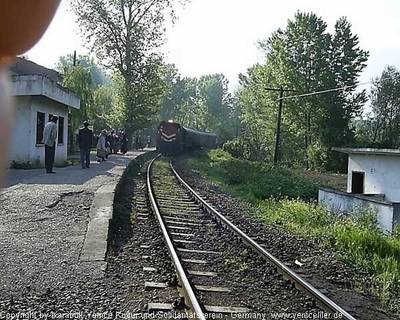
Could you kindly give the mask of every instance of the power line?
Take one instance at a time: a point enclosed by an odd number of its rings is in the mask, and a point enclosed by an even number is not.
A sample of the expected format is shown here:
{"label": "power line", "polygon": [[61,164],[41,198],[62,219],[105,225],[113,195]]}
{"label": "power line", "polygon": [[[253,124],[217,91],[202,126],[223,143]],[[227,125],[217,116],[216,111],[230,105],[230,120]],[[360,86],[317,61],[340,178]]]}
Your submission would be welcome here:
{"label": "power line", "polygon": [[[277,125],[275,145],[274,159],[274,163],[278,163],[280,143],[281,120],[282,116],[283,100],[287,99],[310,96],[331,92],[335,91],[346,90],[346,89],[373,83],[372,81],[362,83],[338,88],[334,88],[320,91],[290,96],[285,97],[283,96],[284,92],[299,92],[298,90],[288,89],[284,89],[282,85],[280,88],[275,88],[265,87],[262,89],[269,91],[279,91],[279,100],[278,98],[279,103],[277,121]],[[374,82],[380,82],[391,78],[384,78]]]}
{"label": "power line", "polygon": [[[374,81],[370,81],[368,82],[360,83],[358,84],[335,88],[319,91],[308,93],[296,95],[289,96],[283,97],[278,99],[278,101],[282,99],[290,99],[304,97],[310,96],[317,95],[330,92],[339,91],[364,85],[373,83]],[[376,82],[374,83],[379,82],[386,80],[390,80],[392,78],[386,78],[382,79],[378,80],[380,81],[375,81]]]}

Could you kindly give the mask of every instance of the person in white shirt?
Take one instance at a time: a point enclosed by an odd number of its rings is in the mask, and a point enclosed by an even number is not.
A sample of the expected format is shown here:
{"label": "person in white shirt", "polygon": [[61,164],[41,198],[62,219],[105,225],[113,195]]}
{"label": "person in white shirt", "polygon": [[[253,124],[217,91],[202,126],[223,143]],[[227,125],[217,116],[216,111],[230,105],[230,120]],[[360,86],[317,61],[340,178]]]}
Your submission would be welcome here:
{"label": "person in white shirt", "polygon": [[46,173],[55,173],[53,170],[53,166],[55,158],[55,152],[57,136],[57,125],[58,117],[54,115],[51,117],[51,121],[46,124],[44,128],[43,135],[42,143],[46,144],[45,145],[45,161]]}
{"label": "person in white shirt", "polygon": [[99,162],[106,161],[107,153],[108,155],[106,144],[107,131],[104,129],[102,130],[97,143],[97,161]]}

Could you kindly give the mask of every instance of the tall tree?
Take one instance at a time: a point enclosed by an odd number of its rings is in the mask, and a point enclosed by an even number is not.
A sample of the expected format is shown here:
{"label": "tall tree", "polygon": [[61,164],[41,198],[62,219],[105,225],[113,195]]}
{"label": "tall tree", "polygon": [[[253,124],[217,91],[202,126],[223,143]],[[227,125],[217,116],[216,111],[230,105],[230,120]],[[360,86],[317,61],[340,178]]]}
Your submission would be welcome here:
{"label": "tall tree", "polygon": [[90,70],[92,81],[95,85],[109,85],[111,81],[109,77],[101,67],[95,63],[94,59],[87,55],[79,55],[76,57],[76,61],[74,61],[74,54],[68,54],[60,57],[58,63],[56,64],[56,68],[61,74],[66,75],[69,73],[74,66],[80,66],[86,69]]}
{"label": "tall tree", "polygon": [[400,72],[393,66],[386,66],[381,75],[381,76],[373,80],[370,96],[372,112],[372,143],[376,143],[385,147],[393,147],[398,148],[400,141]]}
{"label": "tall tree", "polygon": [[167,66],[167,70],[164,80],[168,89],[160,113],[161,119],[172,119],[190,128],[216,133],[219,137],[220,143],[234,137],[237,123],[237,111],[234,107],[233,102],[233,98],[228,92],[228,81],[222,74],[204,75],[200,79],[192,78],[181,78],[175,66]]}
{"label": "tall tree", "polygon": [[240,88],[237,92],[238,107],[242,110],[241,118],[243,129],[243,137],[249,145],[250,150],[252,150],[252,158],[259,160],[263,160],[272,159],[277,120],[277,102],[278,96],[276,92],[266,90],[269,88],[278,86],[274,73],[274,69],[267,65],[257,64],[248,69],[247,75],[240,74],[239,79]]}
{"label": "tall tree", "polygon": [[354,132],[352,132],[350,124],[353,118],[361,115],[362,109],[367,100],[366,91],[356,92],[356,86],[358,83],[358,78],[365,67],[369,53],[359,48],[359,40],[357,35],[353,35],[351,31],[351,24],[344,18],[340,18],[335,25],[335,32],[332,39],[328,57],[330,68],[330,74],[328,74],[332,88],[347,88],[319,96],[325,100],[323,113],[318,122],[320,129],[322,144],[329,146],[335,144],[347,144],[352,141]]}
{"label": "tall tree", "polygon": [[180,78],[181,77],[176,66],[172,64],[165,65],[163,80],[166,88],[162,106],[160,110],[160,116],[159,120],[170,120],[181,121],[180,114],[183,103],[184,105],[185,94],[184,96],[185,86],[185,80]]}
{"label": "tall tree", "polygon": [[179,113],[177,116],[177,120],[185,126],[191,128],[201,130],[201,122],[202,114],[203,110],[201,106],[201,99],[198,90],[198,79],[196,78],[184,77],[178,84],[181,88],[181,93],[182,95],[181,100],[181,104],[179,109]]}
{"label": "tall tree", "polygon": [[163,92],[159,86],[160,72],[160,55],[155,52],[164,41],[165,25],[165,20],[168,15],[175,21],[175,6],[187,2],[184,0],[72,0],[72,7],[78,18],[82,30],[87,36],[88,42],[103,65],[119,71],[124,80],[124,103],[126,111],[126,128],[131,134],[136,129],[145,126],[158,105],[149,105],[159,101]]}
{"label": "tall tree", "polygon": [[63,85],[74,92],[79,96],[81,101],[79,110],[74,110],[76,109],[70,111],[70,123],[72,131],[78,129],[81,124],[86,120],[94,120],[94,93],[97,87],[94,83],[91,75],[90,68],[84,67],[80,65],[74,67],[66,65],[62,65],[63,62],[60,62],[57,68],[64,76],[63,81]]}
{"label": "tall tree", "polygon": [[371,118],[368,114],[366,117],[361,117],[363,118],[356,119],[353,121],[353,125],[355,134],[356,144],[359,147],[371,147],[376,146],[376,142],[373,142],[374,137],[373,139],[374,132],[375,122],[372,117]]}
{"label": "tall tree", "polygon": [[234,137],[234,126],[233,121],[234,115],[231,96],[228,92],[228,81],[223,74],[214,74],[212,75],[205,75],[200,78],[198,84],[198,91],[201,101],[200,107],[202,110],[200,117],[200,129],[218,134],[220,141],[225,141]]}
{"label": "tall tree", "polygon": [[63,85],[79,95],[81,101],[80,110],[71,110],[70,124],[73,132],[87,119],[93,125],[96,132],[100,132],[101,129],[113,127],[117,123],[113,123],[109,117],[106,122],[103,115],[112,113],[113,99],[112,91],[108,88],[111,84],[111,81],[101,68],[88,56],[78,56],[74,64],[74,56],[70,54],[65,56],[61,56],[56,66],[56,70],[60,72],[63,76]]}
{"label": "tall tree", "polygon": [[[357,79],[364,67],[369,53],[359,48],[357,36],[351,33],[351,24],[344,18],[339,19],[335,26],[335,31],[333,35],[327,33],[327,24],[313,13],[302,13],[298,12],[293,20],[289,20],[286,29],[277,29],[268,40],[260,42],[260,48],[265,52],[266,58],[265,65],[255,74],[249,74],[249,84],[243,88],[247,93],[254,92],[253,97],[263,91],[263,87],[283,87],[297,90],[301,93],[311,93],[346,86],[347,89],[334,91],[318,95],[309,95],[293,99],[284,100],[284,115],[282,127],[282,147],[284,151],[284,157],[305,159],[307,154],[325,159],[323,164],[318,162],[318,166],[323,166],[327,169],[337,164],[334,156],[330,151],[331,146],[348,144],[352,141],[353,133],[350,126],[351,120],[360,113],[361,108],[366,100],[366,92],[355,93]],[[273,101],[276,111],[277,99],[273,100],[274,93],[263,93],[264,99],[262,107],[266,112],[266,121],[276,122],[276,118],[269,110],[273,109],[268,105]],[[250,106],[242,105],[246,114]],[[312,148],[317,148],[319,152],[313,152]],[[326,153],[322,156],[317,153]]]}

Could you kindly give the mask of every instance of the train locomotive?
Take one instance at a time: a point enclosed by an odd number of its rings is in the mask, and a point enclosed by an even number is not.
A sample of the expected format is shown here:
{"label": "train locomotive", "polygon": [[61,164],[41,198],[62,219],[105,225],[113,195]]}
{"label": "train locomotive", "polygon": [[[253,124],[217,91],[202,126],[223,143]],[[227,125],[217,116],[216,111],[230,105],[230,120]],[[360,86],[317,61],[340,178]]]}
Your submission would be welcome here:
{"label": "train locomotive", "polygon": [[172,122],[162,121],[158,127],[157,142],[157,151],[163,154],[170,155],[174,155],[179,153],[186,149],[205,148],[216,148],[217,136],[218,135],[209,133],[197,131],[195,130],[183,127],[181,124]]}

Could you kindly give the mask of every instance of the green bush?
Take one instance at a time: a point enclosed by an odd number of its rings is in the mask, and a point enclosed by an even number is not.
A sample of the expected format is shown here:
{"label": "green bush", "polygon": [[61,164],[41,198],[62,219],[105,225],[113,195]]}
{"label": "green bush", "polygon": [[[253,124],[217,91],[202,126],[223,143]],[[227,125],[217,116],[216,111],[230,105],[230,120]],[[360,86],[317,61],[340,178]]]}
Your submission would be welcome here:
{"label": "green bush", "polygon": [[347,155],[331,150],[331,148],[323,145],[319,143],[316,143],[308,148],[307,153],[309,162],[312,170],[323,171],[329,171],[345,173],[347,172]]}
{"label": "green bush", "polygon": [[236,158],[247,159],[251,158],[250,157],[250,150],[249,146],[244,139],[234,139],[236,140],[232,140],[225,142],[222,149],[227,152],[232,156]]}
{"label": "green bush", "polygon": [[213,181],[217,181],[232,191],[246,197],[247,199],[255,202],[272,197],[279,199],[283,198],[300,199],[308,200],[317,198],[318,194],[318,185],[317,183],[295,175],[287,169],[275,167],[265,163],[249,161],[235,158],[225,151],[221,150],[212,150],[205,154],[201,157],[197,156],[189,159],[189,165],[195,170],[200,172]]}
{"label": "green bush", "polygon": [[316,143],[308,148],[307,152],[308,158],[310,162],[312,171],[313,170],[326,170],[326,168],[328,164],[328,149],[320,144]]}

